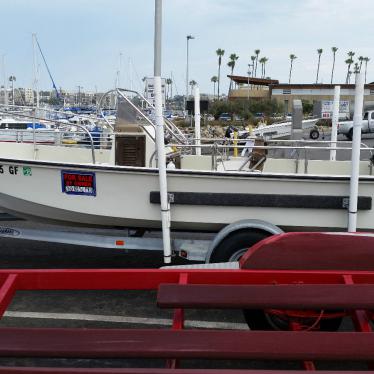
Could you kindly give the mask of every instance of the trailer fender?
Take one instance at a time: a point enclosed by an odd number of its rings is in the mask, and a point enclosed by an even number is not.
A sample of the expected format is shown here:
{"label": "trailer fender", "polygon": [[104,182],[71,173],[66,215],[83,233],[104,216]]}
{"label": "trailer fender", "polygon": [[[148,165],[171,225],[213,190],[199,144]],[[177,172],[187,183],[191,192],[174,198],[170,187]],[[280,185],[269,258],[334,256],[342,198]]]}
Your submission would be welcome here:
{"label": "trailer fender", "polygon": [[285,232],[277,226],[269,222],[253,219],[249,219],[247,220],[242,220],[234,222],[229,225],[224,227],[221,231],[219,231],[212,242],[206,255],[205,263],[210,263],[212,258],[220,244],[229,236],[233,236],[233,234],[243,232],[247,233],[251,231],[258,233],[262,233],[268,236],[282,233]]}

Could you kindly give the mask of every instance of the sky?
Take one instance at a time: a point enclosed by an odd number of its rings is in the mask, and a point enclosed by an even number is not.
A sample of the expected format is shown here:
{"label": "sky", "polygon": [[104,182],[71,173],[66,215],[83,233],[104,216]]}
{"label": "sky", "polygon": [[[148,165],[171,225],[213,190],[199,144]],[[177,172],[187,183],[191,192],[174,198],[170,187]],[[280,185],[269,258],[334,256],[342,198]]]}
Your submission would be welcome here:
{"label": "sky", "polygon": [[[332,64],[331,46],[338,47],[334,83],[344,83],[347,67],[345,63],[348,50],[371,59],[368,65],[368,82],[374,81],[374,20],[374,0],[163,0],[163,23],[162,76],[173,80],[173,94],[184,94],[186,74],[186,36],[190,34],[196,37],[190,42],[189,80],[195,80],[203,93],[213,93],[211,77],[217,75],[218,63],[215,51],[219,48],[226,50],[222,61],[221,92],[226,92],[229,84],[228,56],[233,53],[239,55],[234,74],[247,76],[248,64],[255,49],[260,49],[260,57],[268,57],[266,75],[281,82],[288,82],[289,66],[289,54],[296,54],[291,82],[298,83],[315,83],[318,57],[317,49],[322,48],[319,82],[329,84]],[[153,54],[154,0],[0,0],[1,23],[0,55],[4,55],[6,77],[12,75],[16,77],[15,85],[21,87],[31,87],[34,79],[32,33],[36,33],[57,87],[76,92],[81,85],[84,91],[105,91],[114,87],[118,69],[121,87],[143,90],[142,77],[153,75]],[[52,85],[40,54],[36,54],[39,73],[39,88],[51,90]],[[2,85],[4,73],[3,67],[0,78]]]}

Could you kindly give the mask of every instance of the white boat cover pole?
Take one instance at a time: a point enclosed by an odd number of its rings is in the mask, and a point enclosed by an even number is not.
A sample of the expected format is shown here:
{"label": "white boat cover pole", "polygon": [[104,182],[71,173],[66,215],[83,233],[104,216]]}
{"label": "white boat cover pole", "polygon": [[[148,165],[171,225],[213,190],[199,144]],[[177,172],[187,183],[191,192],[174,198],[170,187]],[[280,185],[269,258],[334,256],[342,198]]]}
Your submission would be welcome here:
{"label": "white boat cover pole", "polygon": [[199,88],[196,84],[195,86],[194,95],[194,100],[195,120],[195,139],[196,151],[196,155],[200,156],[201,154],[201,147],[199,147],[201,143],[201,134],[200,125],[201,121],[200,104],[200,92]]}
{"label": "white boat cover pole", "polygon": [[359,176],[360,155],[361,137],[361,130],[363,106],[364,88],[364,81],[362,73],[356,73],[355,102],[354,107],[353,130],[352,151],[351,170],[350,189],[349,204],[348,227],[348,232],[356,232],[357,224],[357,202],[358,198]]}
{"label": "white boat cover pole", "polygon": [[[331,142],[331,146],[332,148],[336,148],[337,134],[337,127],[339,118],[340,100],[340,86],[335,86],[334,93],[333,113],[332,117],[332,121]],[[336,158],[336,149],[332,149],[331,151],[330,149],[330,160],[335,162]]]}
{"label": "white boat cover pole", "polygon": [[164,263],[171,263],[170,221],[170,205],[168,199],[167,186],[166,163],[164,136],[164,123],[162,105],[161,74],[161,42],[162,20],[162,0],[155,0],[155,24],[154,47],[154,81],[155,103],[156,140],[156,144],[159,175],[160,195],[161,209],[162,231],[164,254]]}

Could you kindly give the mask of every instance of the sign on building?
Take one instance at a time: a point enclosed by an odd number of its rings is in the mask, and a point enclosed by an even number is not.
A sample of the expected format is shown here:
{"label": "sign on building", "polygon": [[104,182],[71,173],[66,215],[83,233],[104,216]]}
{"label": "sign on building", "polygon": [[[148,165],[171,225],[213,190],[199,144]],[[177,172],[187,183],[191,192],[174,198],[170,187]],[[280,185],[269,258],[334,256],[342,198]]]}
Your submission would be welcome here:
{"label": "sign on building", "polygon": [[[332,118],[333,112],[333,100],[322,100],[321,103],[321,117],[324,118]],[[350,117],[349,102],[350,101],[340,101],[339,110],[339,118],[342,119],[346,119]]]}

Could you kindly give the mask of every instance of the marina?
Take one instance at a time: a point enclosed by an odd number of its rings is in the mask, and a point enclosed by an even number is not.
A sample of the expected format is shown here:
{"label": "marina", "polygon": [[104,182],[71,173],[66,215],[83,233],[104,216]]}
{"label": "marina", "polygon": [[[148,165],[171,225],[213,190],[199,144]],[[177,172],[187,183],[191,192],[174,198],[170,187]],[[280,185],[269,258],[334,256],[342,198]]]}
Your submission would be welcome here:
{"label": "marina", "polygon": [[[115,35],[109,29],[99,54],[82,68],[77,52],[70,73],[62,72],[71,62],[67,55],[57,63],[61,50],[54,49],[60,33],[53,34],[53,45],[39,26],[32,34],[32,88],[21,87],[24,71],[7,72],[6,54],[2,54],[2,81],[0,105],[0,373],[140,374],[269,373],[316,371],[324,373],[371,371],[373,358],[374,232],[373,222],[374,142],[372,135],[374,85],[371,81],[370,48],[362,49],[360,57],[353,51],[347,52],[346,71],[340,67],[338,47],[330,47],[333,56],[331,74],[322,62],[324,49],[318,47],[315,83],[295,83],[291,80],[310,79],[310,66],[300,75],[296,53],[289,54],[286,84],[268,76],[269,72],[279,75],[279,49],[268,58],[255,49],[244,77],[235,72],[243,67],[238,55],[218,47],[215,51],[217,73],[205,88],[207,62],[199,45],[204,40],[193,26],[210,4],[212,14],[238,11],[239,0],[229,5],[206,0],[197,6],[202,13],[195,16],[185,36],[186,68],[182,79],[169,68],[180,69],[179,47],[170,40],[170,34],[179,35],[178,27],[169,28],[180,5],[161,0],[144,3],[141,24],[153,24],[153,38],[140,27],[136,34],[118,32],[136,19],[138,10],[131,0],[125,0],[132,14],[95,4],[90,11],[106,25],[109,12]],[[103,66],[111,59],[109,50],[118,38],[127,42],[126,53],[119,51],[110,85]],[[84,22],[94,37],[89,44],[78,43],[82,57],[95,50],[102,37],[90,25],[93,17]],[[94,90],[88,91],[82,76],[91,73]],[[304,4],[294,22],[315,8]],[[253,7],[267,14],[263,5],[251,0]],[[153,40],[152,59],[144,40]],[[76,41],[85,38],[84,29],[75,32]],[[74,79],[76,93],[64,88]],[[81,12],[79,1],[71,19]],[[236,12],[234,19],[247,29]],[[297,9],[285,6],[291,16]],[[186,93],[177,92],[182,82]],[[193,54],[195,43],[201,57]],[[205,36],[210,20],[206,15]],[[296,43],[299,59],[302,48]],[[360,49],[359,39],[351,39]]]}

